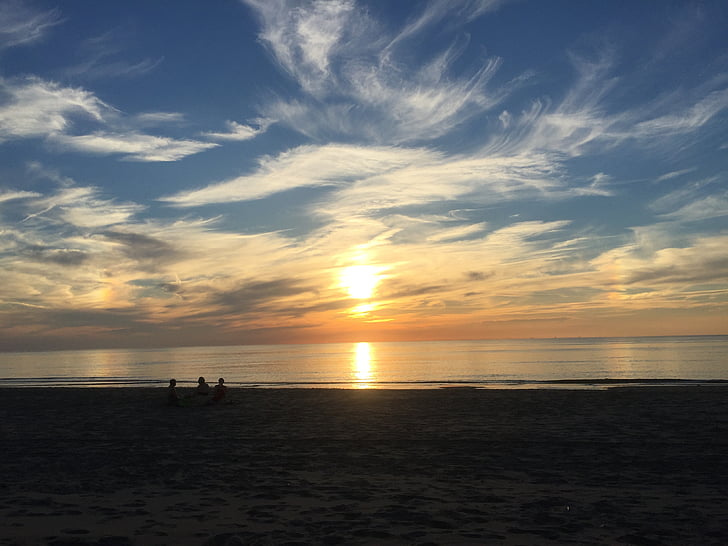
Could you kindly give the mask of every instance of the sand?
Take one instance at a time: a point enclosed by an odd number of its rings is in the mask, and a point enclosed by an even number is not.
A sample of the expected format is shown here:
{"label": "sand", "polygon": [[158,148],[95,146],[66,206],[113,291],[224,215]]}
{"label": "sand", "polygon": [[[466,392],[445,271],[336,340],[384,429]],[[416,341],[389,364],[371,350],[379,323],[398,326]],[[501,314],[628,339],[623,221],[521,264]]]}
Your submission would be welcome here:
{"label": "sand", "polygon": [[689,386],[616,389],[596,391],[451,389],[419,390],[230,389],[231,405],[179,408],[165,406],[165,389],[0,389],[0,544],[210,545],[245,544],[728,544],[728,387]]}

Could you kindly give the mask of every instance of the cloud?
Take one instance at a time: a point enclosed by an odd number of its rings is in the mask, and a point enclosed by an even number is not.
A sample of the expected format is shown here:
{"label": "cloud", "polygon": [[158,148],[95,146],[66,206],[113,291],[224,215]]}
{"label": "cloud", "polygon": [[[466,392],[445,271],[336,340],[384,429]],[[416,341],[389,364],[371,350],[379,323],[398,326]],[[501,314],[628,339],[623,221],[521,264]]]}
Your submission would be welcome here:
{"label": "cloud", "polygon": [[428,3],[423,11],[411,20],[387,45],[382,55],[383,58],[388,59],[391,51],[395,49],[400,43],[417,37],[428,31],[428,28],[435,26],[458,27],[464,23],[470,22],[490,11],[494,11],[511,0],[433,0]]}
{"label": "cloud", "polygon": [[689,168],[687,169],[683,169],[666,173],[657,177],[655,182],[661,182],[672,179],[681,177],[687,174],[696,170],[695,168]]}
{"label": "cloud", "polygon": [[302,146],[272,157],[263,158],[253,173],[198,189],[181,192],[159,199],[175,206],[186,207],[258,199],[296,188],[326,187],[334,190],[321,210],[330,209],[329,215],[344,216],[453,199],[467,195],[477,202],[506,200],[525,195],[567,195],[560,181],[561,166],[543,154],[504,156],[448,156],[438,151],[424,148],[384,147],[333,144],[324,146]]}
{"label": "cloud", "polygon": [[26,196],[21,204],[14,206],[13,211],[15,215],[23,215],[22,222],[29,231],[32,225],[37,227],[45,226],[49,229],[57,229],[59,225],[70,225],[76,228],[98,228],[127,222],[146,207],[133,203],[118,203],[113,200],[102,198],[99,188],[91,187],[65,186],[47,196]]}
{"label": "cloud", "polygon": [[613,192],[604,186],[609,184],[612,178],[604,173],[600,172],[591,177],[591,182],[588,186],[582,187],[576,187],[572,190],[574,194],[579,195],[604,196],[612,196]]}
{"label": "cloud", "polygon": [[275,279],[277,280],[251,282],[227,291],[214,294],[212,301],[220,305],[231,308],[238,312],[247,312],[261,308],[270,309],[272,302],[285,300],[292,296],[316,291],[313,287],[303,285],[298,279]]}
{"label": "cloud", "polygon": [[0,105],[0,140],[35,137],[43,137],[59,134],[71,127],[74,118],[83,118],[100,123],[113,112],[112,108],[89,92],[78,88],[63,87],[57,83],[44,81],[35,77],[10,80],[0,80],[0,96],[4,99]]}
{"label": "cloud", "polygon": [[678,112],[663,115],[639,122],[633,128],[636,138],[645,138],[690,132],[705,125],[717,115],[728,107],[728,89],[714,90],[693,104],[688,105],[678,110]]}
{"label": "cloud", "polygon": [[447,229],[442,229],[427,238],[428,241],[437,242],[448,241],[471,237],[481,232],[485,229],[486,225],[485,223],[477,223],[475,224],[465,225]]}
{"label": "cloud", "polygon": [[179,257],[180,251],[168,242],[154,237],[134,232],[124,231],[106,230],[98,234],[111,242],[120,244],[124,253],[129,257],[137,262],[147,262],[151,261],[157,263],[170,260]]}
{"label": "cloud", "polygon": [[665,219],[678,220],[684,222],[703,220],[728,216],[728,192],[724,192],[713,195],[710,195],[687,204],[672,212],[663,215]]}
{"label": "cloud", "polygon": [[25,199],[29,198],[40,197],[42,194],[36,192],[22,191],[5,191],[0,193],[0,203],[6,201],[14,200],[19,199]]}
{"label": "cloud", "polygon": [[133,78],[140,77],[152,71],[162,63],[164,59],[163,57],[156,59],[144,59],[134,63],[120,60],[112,62],[106,61],[101,62],[103,58],[101,57],[64,70],[67,75],[86,80],[92,80],[108,78]]}
{"label": "cloud", "polygon": [[185,115],[177,112],[149,112],[138,114],[133,116],[133,125],[144,127],[147,126],[157,126],[161,124],[177,124],[185,121]]}
{"label": "cloud", "polygon": [[149,58],[133,61],[129,61],[123,57],[124,49],[120,44],[133,40],[124,36],[118,28],[100,35],[87,39],[80,44],[80,54],[84,59],[81,63],[65,68],[63,72],[66,77],[79,78],[85,80],[94,80],[108,78],[133,78],[142,76],[152,71],[163,62],[164,58],[160,57],[155,59]]}
{"label": "cloud", "polygon": [[319,208],[319,214],[341,218],[380,213],[405,207],[422,206],[465,198],[476,204],[495,204],[525,197],[557,198],[565,196],[560,179],[560,166],[543,155],[495,156],[448,156],[429,150],[420,157],[388,172],[383,172],[356,180],[337,189],[331,196],[327,204]]}
{"label": "cloud", "polygon": [[160,199],[176,206],[193,206],[234,201],[242,201],[258,199],[295,188],[309,187],[336,186],[361,178],[397,169],[430,154],[425,150],[382,147],[372,148],[342,145],[329,145],[327,146],[303,146],[281,154],[275,157],[266,156],[260,160],[257,170],[249,175],[214,184],[202,189],[181,192],[177,194]]}
{"label": "cloud", "polygon": [[[0,91],[5,99],[0,105],[0,142],[26,138],[43,138],[58,149],[100,154],[117,154],[130,161],[157,162],[175,161],[217,146],[217,144],[193,140],[182,140],[145,134],[126,127],[128,121],[134,122],[134,118],[124,119],[120,112],[84,89],[64,87],[57,83],[45,81],[35,77],[10,80],[0,80]],[[153,119],[167,121],[180,119],[179,114],[166,114],[152,113],[140,119],[147,124]],[[84,134],[73,134],[78,126],[77,121],[89,122],[99,128]]]}
{"label": "cloud", "polygon": [[55,9],[46,11],[36,11],[25,2],[9,0],[4,0],[0,5],[0,51],[12,47],[34,43],[45,37],[50,29],[63,22],[59,11]]}
{"label": "cloud", "polygon": [[252,139],[260,134],[264,133],[274,121],[264,118],[259,118],[252,121],[256,126],[242,124],[232,121],[227,121],[226,125],[229,131],[224,133],[216,132],[209,132],[203,133],[203,136],[213,140],[219,140],[240,141]]}
{"label": "cloud", "polygon": [[365,11],[357,8],[352,0],[314,1],[303,3],[293,8],[285,2],[273,1],[250,0],[245,2],[256,11],[262,22],[262,29],[259,36],[261,40],[270,50],[274,58],[284,70],[298,82],[306,93],[316,96],[323,94],[332,84],[332,69],[335,55],[347,51],[356,51],[362,48],[371,49],[371,45],[366,44],[365,36],[371,22]]}
{"label": "cloud", "polygon": [[86,252],[79,250],[62,248],[64,249],[47,248],[40,246],[33,246],[20,250],[19,254],[31,260],[43,263],[57,264],[64,266],[78,266],[88,261],[89,256]]}
{"label": "cloud", "polygon": [[670,247],[657,250],[648,260],[640,259],[636,256],[626,256],[621,263],[626,273],[622,280],[626,284],[672,284],[679,285],[679,290],[684,290],[692,284],[715,282],[723,283],[728,281],[728,258],[724,250],[728,244],[728,236],[706,236],[697,238],[690,246],[683,248],[676,248]]}
{"label": "cloud", "polygon": [[260,37],[278,63],[299,84],[304,96],[299,100],[274,100],[264,109],[268,115],[304,134],[317,138],[363,136],[371,142],[396,144],[440,137],[467,120],[490,109],[503,100],[520,79],[487,93],[485,87],[501,64],[498,58],[487,59],[478,69],[464,76],[452,76],[453,66],[465,50],[468,40],[463,34],[457,37],[439,53],[426,60],[412,63],[413,39],[448,13],[455,19],[465,22],[493,8],[499,2],[437,2],[430,5],[417,21],[410,24],[398,34],[390,34],[362,8],[347,0],[329,2],[315,1],[302,4],[291,10],[287,3],[250,0],[248,4],[256,11],[262,22]]}
{"label": "cloud", "polygon": [[120,133],[96,132],[89,134],[76,136],[68,135],[55,135],[52,140],[54,144],[61,148],[97,154],[121,154],[125,160],[145,162],[165,162],[176,161],[186,157],[217,146],[217,144],[191,140],[182,140],[155,136],[132,132]]}
{"label": "cloud", "polygon": [[519,113],[502,112],[499,119],[503,130],[501,135],[493,135],[487,146],[488,150],[506,154],[539,151],[567,158],[603,153],[625,144],[652,148],[665,145],[666,141],[691,134],[715,120],[728,106],[728,91],[725,87],[725,74],[716,75],[709,81],[691,89],[676,91],[646,99],[635,107],[628,109],[615,108],[615,97],[631,91],[631,80],[639,80],[640,76],[619,73],[613,48],[604,46],[591,56],[571,54],[570,58],[576,77],[562,100],[554,103],[552,99],[538,98],[532,100],[530,106]]}
{"label": "cloud", "polygon": [[690,182],[655,199],[648,207],[660,214],[662,219],[683,222],[690,222],[716,218],[728,215],[728,192],[722,189],[720,185],[723,181],[722,177],[718,176]]}

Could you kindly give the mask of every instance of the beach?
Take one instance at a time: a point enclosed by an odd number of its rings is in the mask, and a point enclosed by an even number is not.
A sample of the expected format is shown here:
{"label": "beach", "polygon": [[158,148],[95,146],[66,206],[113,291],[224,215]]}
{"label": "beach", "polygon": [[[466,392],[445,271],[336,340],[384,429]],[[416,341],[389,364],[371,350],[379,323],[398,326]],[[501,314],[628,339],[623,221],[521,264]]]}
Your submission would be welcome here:
{"label": "beach", "polygon": [[0,544],[209,545],[240,544],[728,544],[728,388],[723,385],[572,390],[565,389],[511,390],[455,388],[410,390],[282,389],[229,389],[227,404],[193,407],[168,407],[165,388],[0,388],[0,494]]}

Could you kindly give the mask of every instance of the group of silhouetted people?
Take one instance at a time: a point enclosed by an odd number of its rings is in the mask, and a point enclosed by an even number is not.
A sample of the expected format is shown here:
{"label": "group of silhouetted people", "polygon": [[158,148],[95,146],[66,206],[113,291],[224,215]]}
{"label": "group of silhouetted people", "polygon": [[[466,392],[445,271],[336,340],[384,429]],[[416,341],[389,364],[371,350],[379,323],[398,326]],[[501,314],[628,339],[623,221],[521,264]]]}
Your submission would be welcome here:
{"label": "group of silhouetted people", "polygon": [[199,377],[197,385],[193,393],[185,396],[181,396],[177,393],[176,386],[176,379],[171,379],[168,388],[168,404],[172,406],[210,405],[220,403],[224,401],[227,393],[227,388],[224,384],[224,378],[219,378],[218,383],[215,387],[211,389],[204,377]]}

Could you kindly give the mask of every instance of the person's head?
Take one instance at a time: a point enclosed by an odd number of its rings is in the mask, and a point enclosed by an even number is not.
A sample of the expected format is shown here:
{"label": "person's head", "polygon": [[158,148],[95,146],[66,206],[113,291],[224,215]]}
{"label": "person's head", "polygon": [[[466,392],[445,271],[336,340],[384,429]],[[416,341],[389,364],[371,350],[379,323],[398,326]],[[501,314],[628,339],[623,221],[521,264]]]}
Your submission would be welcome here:
{"label": "person's head", "polygon": [[225,384],[224,383],[224,378],[219,378],[218,380],[218,384],[221,385]]}
{"label": "person's head", "polygon": [[205,378],[201,376],[198,379],[198,384],[204,384],[205,382]]}
{"label": "person's head", "polygon": [[172,387],[176,386],[176,379],[172,378],[174,379],[170,379],[170,385],[168,386]]}

